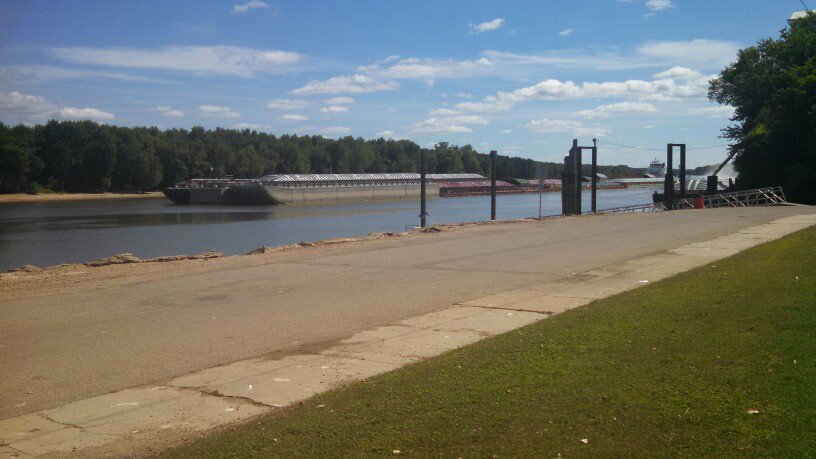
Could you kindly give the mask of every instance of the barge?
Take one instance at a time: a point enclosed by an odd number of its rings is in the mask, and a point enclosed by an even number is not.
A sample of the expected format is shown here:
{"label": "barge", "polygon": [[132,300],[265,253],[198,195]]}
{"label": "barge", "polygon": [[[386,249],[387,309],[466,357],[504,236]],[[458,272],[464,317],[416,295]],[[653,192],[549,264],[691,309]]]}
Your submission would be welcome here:
{"label": "barge", "polygon": [[[163,190],[166,197],[177,204],[222,204],[245,205],[269,205],[299,203],[357,201],[391,199],[418,198],[421,192],[420,173],[384,173],[382,174],[293,174],[269,175],[252,179],[236,179],[230,176],[212,179],[192,179]],[[426,174],[426,196],[439,196],[440,183],[447,182],[485,180],[483,175],[459,172],[458,174]]]}

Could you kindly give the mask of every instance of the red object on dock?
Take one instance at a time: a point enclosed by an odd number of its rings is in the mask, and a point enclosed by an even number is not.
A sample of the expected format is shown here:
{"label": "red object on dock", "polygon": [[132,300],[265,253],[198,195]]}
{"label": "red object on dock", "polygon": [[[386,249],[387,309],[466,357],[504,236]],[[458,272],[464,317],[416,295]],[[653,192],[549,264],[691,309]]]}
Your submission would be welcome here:
{"label": "red object on dock", "polygon": [[701,198],[693,198],[693,208],[696,209],[703,209],[705,208],[704,203],[704,198],[700,197]]}

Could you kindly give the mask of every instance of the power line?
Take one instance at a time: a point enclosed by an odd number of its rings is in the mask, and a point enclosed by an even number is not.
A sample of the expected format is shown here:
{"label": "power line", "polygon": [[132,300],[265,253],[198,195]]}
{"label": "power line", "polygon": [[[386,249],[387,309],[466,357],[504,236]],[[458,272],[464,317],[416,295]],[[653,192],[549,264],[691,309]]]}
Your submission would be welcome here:
{"label": "power line", "polygon": [[[623,148],[634,149],[646,151],[665,151],[665,148],[649,148],[633,146],[623,145],[604,140],[599,139],[598,142],[600,143],[604,143],[616,146]],[[718,145],[703,146],[703,147],[688,148],[685,150],[700,150],[725,147],[731,146],[728,144],[716,144]]]}
{"label": "power line", "polygon": [[604,143],[624,148],[634,149],[648,151],[663,151],[664,149],[647,148],[641,147],[623,145],[599,139],[598,142],[600,143]]}

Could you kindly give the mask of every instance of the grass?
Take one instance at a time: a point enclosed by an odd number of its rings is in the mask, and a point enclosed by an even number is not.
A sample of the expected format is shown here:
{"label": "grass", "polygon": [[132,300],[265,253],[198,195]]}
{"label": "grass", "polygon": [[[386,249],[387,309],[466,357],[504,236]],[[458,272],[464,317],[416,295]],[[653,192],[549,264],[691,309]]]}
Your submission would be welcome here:
{"label": "grass", "polygon": [[438,357],[320,395],[298,405],[164,453],[173,456],[346,456],[395,455],[461,457],[486,456],[813,456],[816,446],[816,230],[812,228],[690,272],[588,305]]}

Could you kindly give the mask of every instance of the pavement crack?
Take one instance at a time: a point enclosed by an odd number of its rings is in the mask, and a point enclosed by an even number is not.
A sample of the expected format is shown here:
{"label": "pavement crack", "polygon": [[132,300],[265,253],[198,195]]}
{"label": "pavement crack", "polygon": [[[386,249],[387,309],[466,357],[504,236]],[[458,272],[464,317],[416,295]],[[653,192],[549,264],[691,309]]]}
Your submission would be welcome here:
{"label": "pavement crack", "polygon": [[41,412],[42,413],[38,413],[41,417],[48,421],[61,425],[65,427],[74,428],[78,429],[83,432],[86,432],[86,429],[80,425],[69,423],[58,421],[54,419],[46,414]]}
{"label": "pavement crack", "polygon": [[550,316],[554,314],[554,312],[548,311],[540,311],[528,309],[520,308],[515,308],[508,306],[488,306],[478,305],[459,303],[455,303],[456,306],[465,307],[474,307],[483,309],[494,310],[503,310],[515,312],[523,312],[532,313],[544,316]]}
{"label": "pavement crack", "polygon": [[226,400],[239,401],[245,402],[258,407],[267,408],[278,408],[279,406],[263,403],[246,396],[234,395],[226,395],[221,393],[216,389],[208,389],[204,387],[178,386],[172,386],[180,389],[193,391],[205,395],[215,397]]}

